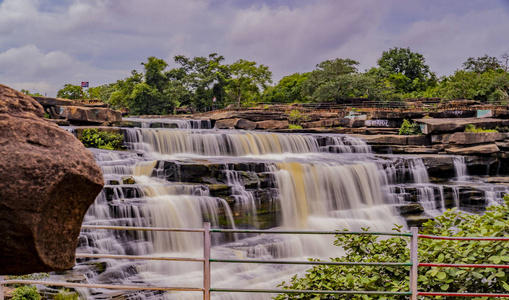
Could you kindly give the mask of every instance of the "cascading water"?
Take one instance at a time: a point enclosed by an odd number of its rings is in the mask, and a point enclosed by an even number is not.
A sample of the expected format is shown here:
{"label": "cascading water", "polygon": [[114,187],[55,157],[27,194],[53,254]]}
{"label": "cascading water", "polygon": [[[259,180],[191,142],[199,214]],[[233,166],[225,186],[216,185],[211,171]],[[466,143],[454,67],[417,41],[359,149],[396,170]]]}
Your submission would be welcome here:
{"label": "cascading water", "polygon": [[457,181],[467,181],[468,179],[468,174],[467,167],[465,162],[465,158],[462,156],[455,156],[454,158],[453,156],[453,161],[456,178]]}
{"label": "cascading water", "polygon": [[[311,230],[359,230],[367,227],[377,231],[390,231],[394,224],[404,223],[394,209],[408,190],[402,185],[410,180],[420,191],[435,189],[429,182],[422,160],[413,157],[403,161],[394,157],[379,158],[370,153],[370,147],[362,140],[342,135],[283,134],[242,131],[137,128],[125,130],[127,144],[132,151],[126,152],[92,150],[104,173],[106,186],[86,215],[84,224],[186,228],[202,228],[204,222],[211,222],[213,228],[269,228]],[[310,257],[325,258],[341,255],[339,248],[332,246],[333,237],[264,234],[260,236],[246,235],[213,235],[212,257],[224,259],[270,259],[305,260]],[[83,253],[119,254],[188,257],[202,257],[202,237],[197,233],[123,232],[99,230],[82,230],[78,252]],[[129,261],[123,260],[95,259],[79,261],[81,266],[102,264],[104,270],[91,269],[86,275],[88,281],[98,283],[146,284],[164,286],[202,286],[202,267],[200,263]],[[263,265],[213,264],[213,287],[272,288],[295,273],[303,272],[303,267]],[[123,292],[126,299],[201,299],[200,293]],[[103,299],[111,297],[111,292],[103,290],[79,291],[86,299]],[[269,299],[270,295],[242,294],[242,299]],[[239,299],[239,294],[214,294],[215,299]],[[417,193],[418,201],[436,202],[430,194]],[[274,213],[266,211],[266,207],[274,208]]]}

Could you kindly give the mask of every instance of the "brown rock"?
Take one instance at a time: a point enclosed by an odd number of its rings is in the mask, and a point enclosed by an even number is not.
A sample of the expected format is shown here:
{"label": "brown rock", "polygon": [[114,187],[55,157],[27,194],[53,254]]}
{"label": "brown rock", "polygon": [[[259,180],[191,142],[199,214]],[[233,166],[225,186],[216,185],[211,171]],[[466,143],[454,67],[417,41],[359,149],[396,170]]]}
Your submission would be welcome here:
{"label": "brown rock", "polygon": [[446,153],[450,154],[461,155],[474,155],[491,154],[495,153],[500,152],[500,150],[496,144],[484,144],[486,145],[481,145],[469,147],[460,148],[458,147],[454,147],[446,149],[445,148]]}
{"label": "brown rock", "polygon": [[106,123],[111,124],[122,120],[121,113],[108,108],[95,108],[91,107],[71,106],[63,107],[63,109],[60,115],[63,118],[67,118],[71,123],[88,124],[102,124]]}
{"label": "brown rock", "polygon": [[424,134],[453,132],[464,131],[467,124],[472,124],[476,126],[488,129],[494,128],[498,126],[501,127],[509,125],[509,120],[505,119],[481,118],[472,118],[434,119],[415,119],[414,121],[421,124],[421,129]]}
{"label": "brown rock", "polygon": [[8,87],[4,85],[0,84],[0,114],[7,113],[11,115],[24,116],[30,116],[35,115],[40,117],[44,117],[44,112],[42,106],[29,96]]}
{"label": "brown rock", "polygon": [[270,130],[271,129],[283,129],[288,128],[289,124],[288,121],[284,120],[285,121],[270,120],[266,120],[268,121],[262,121],[256,122],[257,126],[256,129]]}
{"label": "brown rock", "polygon": [[239,120],[238,118],[233,118],[235,119],[223,119],[216,121],[215,126],[213,126],[217,129],[235,129]]}
{"label": "brown rock", "polygon": [[492,143],[496,141],[504,140],[507,136],[507,133],[489,132],[481,132],[477,133],[469,132],[457,132],[449,136],[448,142],[451,144],[467,145],[474,144]]}
{"label": "brown rock", "polygon": [[256,129],[257,123],[252,121],[244,119],[239,119],[239,120],[237,123],[236,128],[241,129],[249,130],[253,130]]}
{"label": "brown rock", "polygon": [[338,118],[331,119],[333,118],[329,119],[322,119],[318,121],[303,123],[302,126],[304,128],[321,128],[332,127],[336,127],[341,125],[340,119]]}
{"label": "brown rock", "polygon": [[91,154],[73,135],[44,119],[37,117],[42,115],[42,108],[31,98],[4,86],[0,86],[0,241],[0,274],[22,274],[45,271],[67,269],[74,265],[77,240],[84,214],[102,188],[103,182],[102,175]]}

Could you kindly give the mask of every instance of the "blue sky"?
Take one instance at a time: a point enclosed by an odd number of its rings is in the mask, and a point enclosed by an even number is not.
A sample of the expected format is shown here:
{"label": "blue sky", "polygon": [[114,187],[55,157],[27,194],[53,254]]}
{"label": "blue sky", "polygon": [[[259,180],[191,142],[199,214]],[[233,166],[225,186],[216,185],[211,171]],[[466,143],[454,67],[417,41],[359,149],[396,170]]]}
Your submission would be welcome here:
{"label": "blue sky", "polygon": [[25,89],[53,96],[66,83],[78,84],[82,81],[89,81],[92,87],[127,77],[133,69],[141,70],[141,63],[151,56],[163,58],[174,68],[173,57],[180,54],[188,56],[205,56],[214,52],[223,55],[229,63],[241,58],[269,66],[275,81],[286,75],[313,70],[316,64],[326,59],[349,58],[359,61],[361,71],[375,65],[382,52],[393,47],[407,47],[424,55],[432,70],[439,75],[451,75],[469,57],[478,57],[487,54],[498,57],[509,52],[509,0],[383,0],[358,0],[354,1],[332,0],[265,0],[261,1],[247,0],[0,0],[0,82],[17,89]]}

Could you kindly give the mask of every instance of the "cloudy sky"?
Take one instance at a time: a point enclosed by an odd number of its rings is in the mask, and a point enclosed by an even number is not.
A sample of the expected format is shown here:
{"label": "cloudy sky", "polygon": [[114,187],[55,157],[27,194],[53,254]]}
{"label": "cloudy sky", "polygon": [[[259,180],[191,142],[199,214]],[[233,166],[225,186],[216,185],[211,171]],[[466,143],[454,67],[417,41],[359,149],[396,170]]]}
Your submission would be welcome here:
{"label": "cloudy sky", "polygon": [[316,64],[324,60],[338,58],[350,58],[361,62],[360,71],[375,65],[382,52],[393,47],[407,47],[424,55],[432,70],[441,75],[451,75],[469,57],[478,57],[486,54],[499,57],[504,53],[509,53],[509,0],[348,0],[83,0],[0,0],[0,82],[17,89],[24,89],[52,96],[66,83],[78,84],[82,81],[89,81],[92,87],[127,77],[133,69],[142,70],[141,63],[151,56],[165,59],[174,68],[173,56],[181,54],[191,57],[207,55],[214,52],[224,55],[228,64],[241,58],[269,66],[275,81],[286,75],[313,70]]}

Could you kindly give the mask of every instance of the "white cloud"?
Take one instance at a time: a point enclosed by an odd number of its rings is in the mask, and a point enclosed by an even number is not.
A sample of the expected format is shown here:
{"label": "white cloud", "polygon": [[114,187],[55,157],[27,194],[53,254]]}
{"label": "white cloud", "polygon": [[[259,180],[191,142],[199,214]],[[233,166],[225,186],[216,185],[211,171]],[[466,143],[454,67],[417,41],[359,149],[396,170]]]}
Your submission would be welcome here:
{"label": "white cloud", "polygon": [[495,2],[479,4],[475,1],[455,0],[444,2],[432,0],[410,1],[398,0],[376,1],[344,1],[340,0],[298,1],[216,0],[121,0],[3,0],[0,4],[0,82],[22,84],[34,83],[34,87],[41,88],[54,95],[63,84],[85,80],[96,86],[129,76],[131,69],[141,69],[140,63],[150,56],[162,57],[173,67],[172,57],[178,54],[189,56],[206,56],[213,51],[225,56],[228,63],[241,58],[268,65],[274,74],[275,80],[292,73],[310,71],[321,61],[338,57],[355,59],[361,62],[360,71],[373,66],[383,51],[395,46],[408,47],[425,55],[430,66],[440,74],[451,74],[468,56],[498,55],[509,51],[505,37],[509,34],[508,11]]}
{"label": "white cloud", "polygon": [[[276,76],[289,74],[289,70],[311,71],[316,64],[323,60],[338,57],[344,57],[344,53],[338,53],[338,49],[370,31],[378,26],[380,17],[386,9],[384,5],[362,5],[357,2],[321,1],[319,2],[305,2],[306,6],[290,8],[286,6],[278,7],[263,6],[250,8],[239,11],[233,20],[226,38],[231,48],[230,52],[236,52],[249,58],[261,60],[272,68],[276,69]],[[331,53],[336,56],[330,57]]]}

